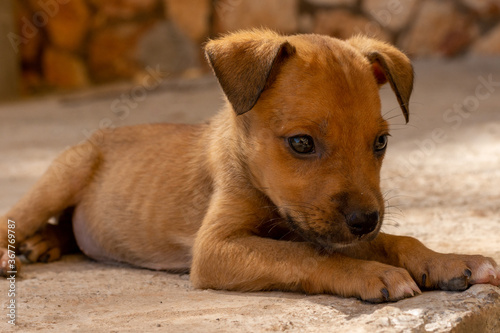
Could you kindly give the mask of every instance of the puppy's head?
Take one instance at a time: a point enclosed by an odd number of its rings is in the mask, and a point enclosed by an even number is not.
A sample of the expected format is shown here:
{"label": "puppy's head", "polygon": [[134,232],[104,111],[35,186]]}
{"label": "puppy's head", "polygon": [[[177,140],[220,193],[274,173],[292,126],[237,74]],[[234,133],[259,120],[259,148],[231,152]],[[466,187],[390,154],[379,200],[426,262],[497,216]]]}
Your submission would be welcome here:
{"label": "puppy's head", "polygon": [[380,229],[384,213],[384,202],[379,185],[379,175],[388,140],[389,130],[388,125],[381,115],[381,105],[378,90],[380,86],[388,82],[396,95],[407,122],[409,116],[408,105],[413,83],[413,70],[408,58],[395,48],[379,41],[363,37],[357,37],[344,41],[325,36],[311,35],[281,36],[273,32],[257,30],[237,33],[209,42],[206,47],[207,57],[232,108],[235,124],[239,127],[244,163],[254,186],[262,191],[276,206],[291,228],[308,240],[328,249],[333,249],[362,240],[374,239]]}

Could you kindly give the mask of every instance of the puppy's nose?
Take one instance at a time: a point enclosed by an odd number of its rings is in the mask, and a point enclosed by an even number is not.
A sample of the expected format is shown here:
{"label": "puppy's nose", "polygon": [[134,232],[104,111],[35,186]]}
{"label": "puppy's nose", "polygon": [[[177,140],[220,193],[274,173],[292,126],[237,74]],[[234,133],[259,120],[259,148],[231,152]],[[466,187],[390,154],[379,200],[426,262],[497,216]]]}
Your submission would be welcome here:
{"label": "puppy's nose", "polygon": [[377,226],[379,219],[379,212],[377,211],[370,212],[360,211],[354,211],[347,215],[346,216],[346,222],[349,228],[351,233],[357,236],[360,236],[372,232]]}

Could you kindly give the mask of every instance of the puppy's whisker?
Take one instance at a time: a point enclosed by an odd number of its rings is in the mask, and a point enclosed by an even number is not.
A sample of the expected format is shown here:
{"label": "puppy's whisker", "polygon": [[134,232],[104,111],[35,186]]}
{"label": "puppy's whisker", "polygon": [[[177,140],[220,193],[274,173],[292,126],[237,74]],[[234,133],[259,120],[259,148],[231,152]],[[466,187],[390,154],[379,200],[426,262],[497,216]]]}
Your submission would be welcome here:
{"label": "puppy's whisker", "polygon": [[387,117],[384,115],[383,118],[385,121],[389,121],[397,118],[401,118],[403,116],[399,114],[393,116]]}

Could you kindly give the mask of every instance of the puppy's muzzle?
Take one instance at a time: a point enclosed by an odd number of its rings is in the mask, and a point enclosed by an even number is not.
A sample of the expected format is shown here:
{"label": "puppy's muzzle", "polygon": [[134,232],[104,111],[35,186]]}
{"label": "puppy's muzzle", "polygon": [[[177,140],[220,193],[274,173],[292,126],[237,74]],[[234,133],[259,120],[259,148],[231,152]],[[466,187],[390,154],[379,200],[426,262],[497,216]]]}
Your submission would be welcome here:
{"label": "puppy's muzzle", "polygon": [[368,212],[360,210],[354,210],[345,215],[346,223],[351,233],[356,236],[361,236],[369,233],[375,230],[379,222],[380,216],[379,211],[372,211]]}

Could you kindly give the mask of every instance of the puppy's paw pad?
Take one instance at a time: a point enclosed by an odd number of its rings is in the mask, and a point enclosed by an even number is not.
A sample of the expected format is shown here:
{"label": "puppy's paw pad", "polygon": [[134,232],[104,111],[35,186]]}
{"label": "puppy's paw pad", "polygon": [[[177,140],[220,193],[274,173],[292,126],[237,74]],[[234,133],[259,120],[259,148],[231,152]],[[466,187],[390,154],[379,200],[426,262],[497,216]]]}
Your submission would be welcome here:
{"label": "puppy's paw pad", "polygon": [[469,281],[472,274],[471,270],[469,269],[465,269],[462,275],[457,277],[454,277],[446,281],[439,281],[438,284],[439,289],[443,290],[454,291],[461,291],[466,290],[469,286],[470,281]]}

